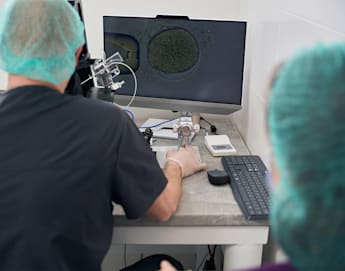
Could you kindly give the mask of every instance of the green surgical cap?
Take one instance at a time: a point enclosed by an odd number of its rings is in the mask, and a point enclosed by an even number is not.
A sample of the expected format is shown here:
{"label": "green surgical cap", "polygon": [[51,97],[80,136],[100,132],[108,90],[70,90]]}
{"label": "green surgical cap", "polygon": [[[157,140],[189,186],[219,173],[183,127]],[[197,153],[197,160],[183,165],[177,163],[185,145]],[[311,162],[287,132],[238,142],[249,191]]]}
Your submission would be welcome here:
{"label": "green surgical cap", "polygon": [[281,175],[280,182],[272,196],[271,222],[274,235],[294,265],[301,270],[328,270],[332,271],[345,270],[345,44],[322,45],[300,52],[282,67],[274,84],[268,112],[269,129],[276,163]]}
{"label": "green surgical cap", "polygon": [[70,78],[75,69],[75,54],[78,48],[85,43],[84,36],[84,27],[78,14],[66,0],[7,0],[4,7],[0,12],[0,68],[10,73],[24,76],[31,79],[49,82],[53,84],[58,84]]}

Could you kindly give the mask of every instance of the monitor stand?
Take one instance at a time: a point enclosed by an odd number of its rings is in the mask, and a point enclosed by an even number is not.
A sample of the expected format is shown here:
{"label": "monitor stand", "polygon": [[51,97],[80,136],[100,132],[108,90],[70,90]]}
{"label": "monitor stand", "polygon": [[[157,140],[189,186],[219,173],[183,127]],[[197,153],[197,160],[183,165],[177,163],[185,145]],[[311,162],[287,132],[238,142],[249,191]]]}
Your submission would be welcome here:
{"label": "monitor stand", "polygon": [[200,128],[200,113],[198,112],[193,112],[191,113],[192,115],[192,121],[194,125],[199,125],[199,130]]}

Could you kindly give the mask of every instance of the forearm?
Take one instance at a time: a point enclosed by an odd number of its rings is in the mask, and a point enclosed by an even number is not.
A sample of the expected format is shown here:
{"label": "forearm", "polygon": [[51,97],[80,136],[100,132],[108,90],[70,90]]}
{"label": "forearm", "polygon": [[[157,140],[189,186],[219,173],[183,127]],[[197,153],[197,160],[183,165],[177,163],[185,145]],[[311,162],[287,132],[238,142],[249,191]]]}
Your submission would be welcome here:
{"label": "forearm", "polygon": [[169,220],[171,216],[175,213],[180,201],[181,197],[181,193],[182,173],[179,165],[172,161],[168,161],[165,166],[164,171],[166,178],[168,182],[165,188],[155,201],[146,214],[149,217],[161,221],[165,221]]}
{"label": "forearm", "polygon": [[172,161],[168,161],[165,166],[164,168],[164,172],[168,182],[166,189],[167,189],[167,194],[169,202],[174,208],[176,212],[176,210],[180,202],[182,190],[182,172],[180,166],[176,163]]}
{"label": "forearm", "polygon": [[193,174],[198,171],[202,170],[206,168],[206,164],[201,162],[196,156],[191,145],[183,149],[172,151],[167,152],[167,161],[164,168],[164,173],[168,182],[165,188],[155,201],[151,207],[146,214],[148,217],[162,221],[167,221],[176,211],[180,202],[182,190],[182,178]]}

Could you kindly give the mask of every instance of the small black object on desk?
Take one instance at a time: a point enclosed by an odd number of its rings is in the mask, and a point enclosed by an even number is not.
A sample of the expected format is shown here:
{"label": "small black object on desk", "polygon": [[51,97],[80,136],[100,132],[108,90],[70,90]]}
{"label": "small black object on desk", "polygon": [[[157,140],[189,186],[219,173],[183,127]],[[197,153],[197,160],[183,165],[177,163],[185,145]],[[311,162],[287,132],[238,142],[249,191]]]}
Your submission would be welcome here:
{"label": "small black object on desk", "polygon": [[229,184],[230,179],[229,178],[228,174],[224,171],[216,169],[215,170],[211,170],[207,171],[208,178],[209,182],[213,185],[218,185],[216,186],[222,185]]}
{"label": "small black object on desk", "polygon": [[142,133],[144,137],[148,143],[150,146],[151,144],[151,140],[153,136],[153,132],[152,129],[148,128],[147,127],[143,133],[142,131]]}

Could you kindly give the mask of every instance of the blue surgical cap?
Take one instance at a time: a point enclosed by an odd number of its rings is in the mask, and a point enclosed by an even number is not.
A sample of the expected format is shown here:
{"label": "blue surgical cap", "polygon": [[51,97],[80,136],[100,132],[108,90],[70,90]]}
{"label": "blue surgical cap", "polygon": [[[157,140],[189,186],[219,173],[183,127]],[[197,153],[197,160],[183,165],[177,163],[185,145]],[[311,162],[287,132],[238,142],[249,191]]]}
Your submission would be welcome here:
{"label": "blue surgical cap", "polygon": [[345,270],[345,44],[335,44],[331,45],[319,45],[299,53],[283,66],[273,86],[268,113],[269,128],[275,159],[281,178],[272,198],[271,222],[273,232],[278,242],[289,257],[292,263],[301,270]]}
{"label": "blue surgical cap", "polygon": [[43,81],[54,84],[58,84],[70,78],[74,71],[76,63],[75,54],[78,48],[85,43],[84,36],[84,27],[78,14],[66,0],[8,0],[0,13],[0,68],[10,73],[24,76],[31,79]]}

